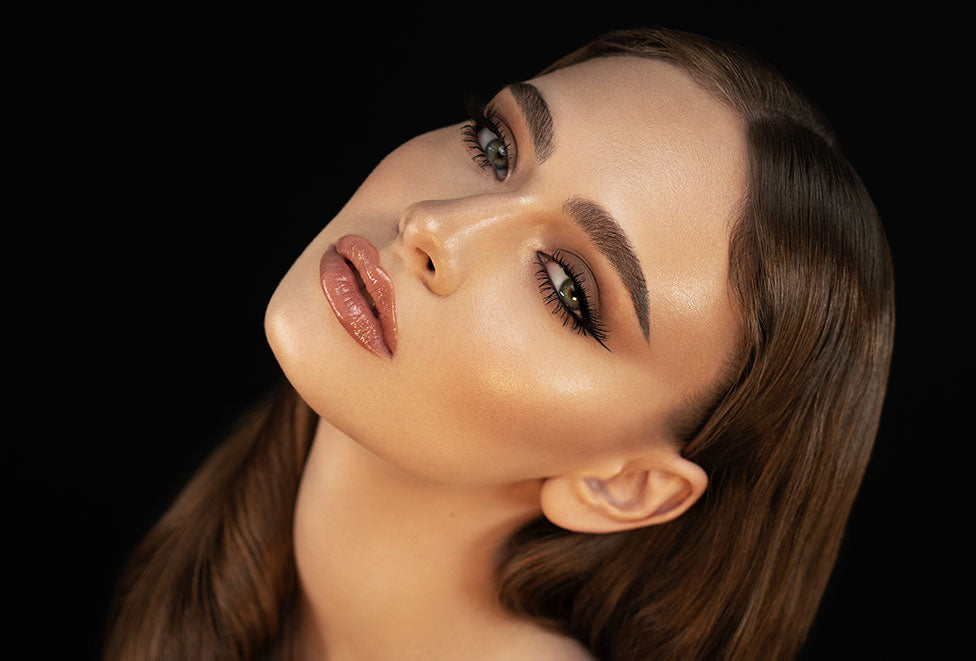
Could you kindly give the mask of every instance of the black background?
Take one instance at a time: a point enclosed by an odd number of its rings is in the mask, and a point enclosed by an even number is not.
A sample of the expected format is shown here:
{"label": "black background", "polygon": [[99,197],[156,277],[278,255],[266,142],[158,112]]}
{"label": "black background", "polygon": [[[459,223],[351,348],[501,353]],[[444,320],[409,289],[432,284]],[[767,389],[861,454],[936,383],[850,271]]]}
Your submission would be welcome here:
{"label": "black background", "polygon": [[7,162],[14,164],[6,252],[8,363],[15,391],[10,410],[12,571],[22,626],[18,634],[44,658],[95,658],[114,578],[126,556],[241,412],[281,377],[261,326],[266,301],[292,261],[385,154],[413,135],[463,119],[463,96],[531,77],[551,61],[609,29],[653,24],[690,30],[744,44],[767,58],[811,96],[833,121],[844,150],[864,180],[885,222],[896,266],[898,323],[892,376],[878,443],[804,658],[879,658],[906,653],[932,658],[949,651],[970,586],[963,530],[973,522],[962,496],[970,440],[961,390],[969,366],[966,329],[972,298],[964,254],[972,212],[955,206],[969,189],[956,162],[971,115],[962,104],[961,48],[948,35],[958,18],[929,8],[900,13],[851,5],[796,7],[748,4],[734,10],[702,3],[686,9],[539,11],[500,5],[391,12],[370,6],[348,13],[245,1],[224,7],[208,0],[196,3],[144,2],[62,10],[36,8],[12,25],[26,46],[12,58],[6,106],[14,111]]}

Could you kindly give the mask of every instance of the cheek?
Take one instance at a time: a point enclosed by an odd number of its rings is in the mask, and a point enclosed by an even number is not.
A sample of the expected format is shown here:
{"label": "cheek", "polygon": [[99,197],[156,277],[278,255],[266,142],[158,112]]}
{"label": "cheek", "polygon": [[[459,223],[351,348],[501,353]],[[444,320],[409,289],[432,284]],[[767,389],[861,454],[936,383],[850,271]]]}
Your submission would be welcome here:
{"label": "cheek", "polygon": [[[630,407],[620,375],[606,368],[606,359],[586,343],[593,340],[573,334],[545,309],[534,281],[516,288],[499,280],[482,279],[478,291],[439,301],[441,307],[425,317],[433,321],[413,329],[418,338],[404,371],[405,387],[401,409],[410,413],[412,442],[429,447],[428,461],[438,461],[441,478],[465,483],[513,481],[546,477],[577,469],[635,432],[642,407]],[[606,413],[617,405],[617,415],[609,422]],[[497,291],[508,291],[509,295],[488,297]]]}

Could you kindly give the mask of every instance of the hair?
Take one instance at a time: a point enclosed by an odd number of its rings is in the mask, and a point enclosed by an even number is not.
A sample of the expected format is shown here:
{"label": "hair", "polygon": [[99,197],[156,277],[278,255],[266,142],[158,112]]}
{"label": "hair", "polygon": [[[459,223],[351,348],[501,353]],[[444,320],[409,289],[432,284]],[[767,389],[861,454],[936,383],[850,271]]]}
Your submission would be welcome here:
{"label": "hair", "polygon": [[[833,568],[846,522],[874,443],[888,374],[894,327],[893,269],[882,227],[865,187],[838,148],[825,120],[772,68],[741,48],[682,32],[650,28],[609,33],[554,63],[544,73],[599,57],[626,55],[664,60],[683,69],[741,119],[747,139],[750,180],[729,240],[729,281],[740,315],[739,349],[729,360],[728,376],[691,407],[693,424],[682,425],[682,455],[706,469],[710,487],[688,512],[667,524],[609,534],[581,534],[560,529],[541,517],[516,533],[502,551],[496,577],[501,602],[511,611],[577,638],[600,660],[792,658],[799,652]],[[106,653],[108,659],[229,658],[288,658],[297,587],[291,528],[299,481],[317,417],[290,387],[285,386],[215,452],[137,549],[123,575]]]}

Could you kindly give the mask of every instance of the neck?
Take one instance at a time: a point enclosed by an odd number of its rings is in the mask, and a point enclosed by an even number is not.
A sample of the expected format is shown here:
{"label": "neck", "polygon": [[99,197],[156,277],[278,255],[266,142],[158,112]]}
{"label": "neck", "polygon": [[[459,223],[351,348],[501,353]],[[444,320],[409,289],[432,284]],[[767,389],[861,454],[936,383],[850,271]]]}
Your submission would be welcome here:
{"label": "neck", "polygon": [[498,603],[494,579],[497,551],[516,530],[539,514],[539,481],[493,487],[469,488],[431,484],[404,473],[324,421],[320,421],[300,486],[295,519],[295,549],[301,592],[301,610],[298,642],[306,658],[359,659],[462,658],[473,649],[484,649],[536,628],[506,614]]}

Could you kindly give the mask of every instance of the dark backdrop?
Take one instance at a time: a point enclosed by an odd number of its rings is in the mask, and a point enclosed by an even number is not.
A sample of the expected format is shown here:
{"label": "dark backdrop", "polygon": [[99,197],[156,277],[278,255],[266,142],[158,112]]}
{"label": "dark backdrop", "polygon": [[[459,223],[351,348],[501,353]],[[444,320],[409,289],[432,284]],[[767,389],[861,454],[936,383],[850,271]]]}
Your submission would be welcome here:
{"label": "dark backdrop", "polygon": [[206,0],[197,3],[145,2],[59,11],[37,8],[13,25],[28,43],[11,62],[14,88],[6,103],[21,117],[11,130],[17,175],[8,182],[18,203],[7,222],[9,350],[20,393],[12,401],[12,551],[23,628],[19,632],[44,658],[96,657],[113,580],[126,556],[239,414],[281,377],[263,336],[265,302],[292,261],[385,154],[412,135],[462,119],[464,94],[531,77],[552,60],[608,29],[655,24],[695,31],[741,43],[762,54],[807,92],[833,121],[845,151],[866,183],[884,220],[894,256],[898,286],[897,342],[890,388],[876,449],[805,658],[881,658],[905,651],[934,656],[947,649],[968,585],[962,549],[962,466],[971,435],[963,431],[962,372],[968,369],[968,307],[972,304],[961,229],[973,215],[950,202],[966,189],[949,166],[969,119],[959,106],[953,47],[944,30],[956,21],[929,8],[925,16],[840,7],[722,9],[700,2],[693,8],[537,14],[509,6],[390,13],[371,7],[352,18],[321,10],[246,1],[225,8]]}

